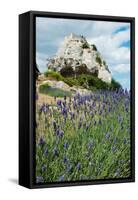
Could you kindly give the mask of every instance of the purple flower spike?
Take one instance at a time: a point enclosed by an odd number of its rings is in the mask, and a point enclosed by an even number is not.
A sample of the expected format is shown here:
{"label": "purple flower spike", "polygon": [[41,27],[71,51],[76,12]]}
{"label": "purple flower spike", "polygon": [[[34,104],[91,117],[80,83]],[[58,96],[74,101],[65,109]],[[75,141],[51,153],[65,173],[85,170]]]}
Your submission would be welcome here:
{"label": "purple flower spike", "polygon": [[127,139],[125,137],[123,140],[124,146],[127,142]]}
{"label": "purple flower spike", "polygon": [[68,162],[67,156],[66,158],[64,155],[63,160],[64,164],[67,164]]}
{"label": "purple flower spike", "polygon": [[47,105],[43,104],[42,105],[40,108],[40,113],[44,112],[45,114],[46,110],[46,106]]}
{"label": "purple flower spike", "polygon": [[57,148],[54,148],[53,152],[54,154],[54,156],[58,156],[59,155],[58,152]]}
{"label": "purple flower spike", "polygon": [[37,176],[36,179],[36,183],[44,183],[44,180],[42,176]]}
{"label": "purple flower spike", "polygon": [[45,172],[46,170],[46,165],[43,165],[42,168],[42,172]]}
{"label": "purple flower spike", "polygon": [[72,165],[69,165],[67,169],[67,173],[71,172],[72,170]]}
{"label": "purple flower spike", "polygon": [[110,138],[110,134],[108,133],[107,132],[106,136],[105,136],[107,140]]}
{"label": "purple flower spike", "polygon": [[62,106],[62,102],[63,101],[59,100],[58,99],[57,104],[60,108]]}
{"label": "purple flower spike", "polygon": [[39,145],[41,146],[44,146],[45,144],[45,140],[41,137],[39,141]]}
{"label": "purple flower spike", "polygon": [[65,142],[63,146],[65,147],[63,148],[67,150],[69,146],[67,142]]}
{"label": "purple flower spike", "polygon": [[81,164],[79,162],[76,167],[79,171],[81,168]]}
{"label": "purple flower spike", "polygon": [[61,139],[64,135],[64,131],[60,130],[59,133],[59,137],[61,137]]}
{"label": "purple flower spike", "polygon": [[65,175],[63,175],[59,177],[59,181],[64,181],[65,177]]}
{"label": "purple flower spike", "polygon": [[82,125],[82,124],[81,120],[78,125],[78,129],[80,129]]}
{"label": "purple flower spike", "polygon": [[47,156],[48,154],[48,149],[46,148],[44,152],[44,155]]}

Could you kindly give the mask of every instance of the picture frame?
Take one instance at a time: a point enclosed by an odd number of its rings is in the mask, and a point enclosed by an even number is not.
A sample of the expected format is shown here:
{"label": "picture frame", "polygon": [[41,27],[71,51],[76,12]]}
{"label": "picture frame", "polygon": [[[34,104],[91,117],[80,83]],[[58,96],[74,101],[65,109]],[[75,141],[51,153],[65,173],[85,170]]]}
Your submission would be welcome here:
{"label": "picture frame", "polygon": [[[46,12],[34,11],[30,11],[19,15],[19,185],[32,189],[39,188],[58,187],[65,186],[92,185],[99,184],[122,183],[135,181],[135,18],[131,17],[112,16],[94,15],[86,14],[64,13]],[[94,21],[107,23],[109,22],[120,23],[128,23],[130,27],[130,59],[130,68],[129,72],[130,82],[130,122],[130,138],[129,142],[130,149],[129,172],[129,176],[123,176],[116,178],[111,177],[95,179],[96,178],[75,180],[69,177],[64,181],[60,180],[56,181],[36,181],[36,173],[40,174],[39,173],[40,169],[36,172],[37,165],[36,160],[36,152],[37,154],[36,146],[38,145],[36,139],[36,77],[36,45],[37,41],[36,18],[52,19],[54,25],[54,20],[60,19],[69,20],[79,20],[85,24],[86,20],[88,22]],[[128,169],[121,169],[123,174]],[[76,162],[76,167],[81,168]],[[108,33],[108,29],[104,30]],[[48,177],[48,180],[53,180]],[[85,175],[84,169],[83,171],[84,175]],[[75,167],[75,164],[72,165]],[[48,25],[50,26],[50,22]]]}

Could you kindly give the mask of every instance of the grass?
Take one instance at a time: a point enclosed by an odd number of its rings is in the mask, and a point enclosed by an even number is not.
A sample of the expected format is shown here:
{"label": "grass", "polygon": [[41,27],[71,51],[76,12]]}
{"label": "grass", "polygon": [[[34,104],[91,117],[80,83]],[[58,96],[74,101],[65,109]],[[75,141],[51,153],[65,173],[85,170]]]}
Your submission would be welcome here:
{"label": "grass", "polygon": [[85,180],[124,178],[129,177],[131,173],[130,164],[130,96],[129,92],[121,90],[117,91],[97,91],[91,95],[81,96],[77,95],[73,98],[62,99],[57,101],[57,106],[50,107],[44,104],[40,106],[36,104],[36,120],[37,124],[36,133],[36,182],[40,183],[43,182],[49,182]]}

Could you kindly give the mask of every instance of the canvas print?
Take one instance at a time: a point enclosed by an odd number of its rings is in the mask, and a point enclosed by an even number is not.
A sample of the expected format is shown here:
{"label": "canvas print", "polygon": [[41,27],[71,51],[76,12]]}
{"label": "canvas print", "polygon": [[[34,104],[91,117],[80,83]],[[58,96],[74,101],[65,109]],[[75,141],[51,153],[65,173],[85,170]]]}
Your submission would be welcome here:
{"label": "canvas print", "polygon": [[130,48],[131,44],[130,33],[130,23],[126,22],[91,20],[63,19],[61,18],[36,17],[36,74],[36,90],[35,115],[36,123],[35,134],[36,152],[35,159],[36,163],[35,170],[35,180],[36,184],[66,182],[85,181],[129,178],[131,175],[131,119],[130,99],[131,94],[130,87],[130,73],[131,69],[130,64]]}

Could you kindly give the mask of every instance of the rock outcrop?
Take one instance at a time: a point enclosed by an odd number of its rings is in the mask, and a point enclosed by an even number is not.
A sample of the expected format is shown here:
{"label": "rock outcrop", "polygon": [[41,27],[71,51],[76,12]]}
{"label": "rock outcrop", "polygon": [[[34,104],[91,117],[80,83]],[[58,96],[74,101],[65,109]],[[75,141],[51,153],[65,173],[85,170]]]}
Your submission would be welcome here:
{"label": "rock outcrop", "polygon": [[110,83],[111,83],[112,77],[110,72],[106,63],[103,59],[96,46],[93,43],[92,45],[88,43],[85,37],[76,35],[71,33],[69,36],[65,37],[63,44],[62,44],[54,58],[49,59],[48,64],[47,63],[48,68],[56,71],[61,72],[61,70],[67,68],[67,67],[71,67],[75,74],[80,67],[85,66],[86,71],[92,74],[98,75],[96,76],[105,82]]}

